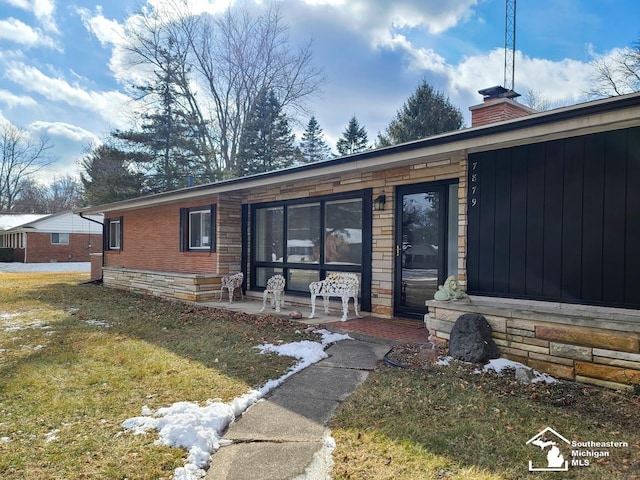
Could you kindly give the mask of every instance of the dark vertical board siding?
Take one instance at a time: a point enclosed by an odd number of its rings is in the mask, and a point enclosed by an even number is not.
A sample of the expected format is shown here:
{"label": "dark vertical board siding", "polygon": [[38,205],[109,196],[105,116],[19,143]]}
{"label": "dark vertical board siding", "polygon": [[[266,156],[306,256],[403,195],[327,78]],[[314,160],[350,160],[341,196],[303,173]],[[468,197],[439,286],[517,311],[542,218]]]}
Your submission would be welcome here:
{"label": "dark vertical board siding", "polygon": [[625,256],[625,226],[626,214],[625,210],[626,192],[626,160],[627,148],[625,131],[616,131],[608,134],[607,138],[605,156],[604,199],[604,209],[603,262],[603,301],[608,303],[617,304],[624,303]]}
{"label": "dark vertical board siding", "polygon": [[625,304],[640,305],[640,127],[628,129],[627,150],[628,154],[627,169],[627,198],[626,221],[626,261],[625,284]]}
{"label": "dark vertical board siding", "polygon": [[511,211],[511,149],[503,149],[496,152],[495,177],[495,223],[494,227],[495,231],[494,246],[494,290],[496,293],[505,294],[509,293],[509,260]]}
{"label": "dark vertical board siding", "polygon": [[495,158],[495,153],[491,152],[486,155],[483,160],[482,175],[478,175],[478,179],[480,183],[479,208],[479,219],[480,239],[478,249],[478,257],[479,278],[478,287],[480,291],[487,292],[494,292],[494,286],[493,280],[494,274],[494,249],[495,227],[495,175],[496,171]]}
{"label": "dark vertical board siding", "polygon": [[543,255],[544,225],[545,173],[545,144],[529,145],[527,167],[527,203],[525,216],[527,225],[526,236],[526,294],[535,297],[541,297],[543,293]]}
{"label": "dark vertical board siding", "polygon": [[[468,184],[467,209],[467,216],[468,220],[467,231],[467,260],[466,264],[467,272],[467,290],[470,292],[478,291],[479,277],[479,255],[478,251],[480,240],[480,234],[479,223],[480,217],[479,213],[480,207],[478,200],[481,194],[479,179],[482,175],[483,158],[487,156],[483,153],[469,156],[467,186]],[[478,175],[478,182],[472,182],[472,174]],[[476,204],[472,203],[475,198]]]}
{"label": "dark vertical board siding", "polygon": [[564,154],[564,175],[562,219],[562,292],[561,297],[570,301],[578,301],[582,296],[581,285],[582,277],[581,272],[583,184],[584,137],[577,137],[566,140]]}
{"label": "dark vertical board siding", "polygon": [[588,135],[469,155],[470,162],[478,161],[477,208],[469,206],[468,243],[468,284],[470,293],[635,308],[640,308],[640,126],[628,129]]}
{"label": "dark vertical board siding", "polygon": [[582,279],[582,297],[585,301],[596,303],[602,301],[603,235],[604,207],[604,172],[605,134],[596,134],[586,137],[585,142],[583,206],[583,218]]}
{"label": "dark vertical board siding", "polygon": [[564,145],[564,141],[556,141],[547,143],[545,162],[545,178],[544,182],[545,188],[544,210],[543,263],[544,274],[543,283],[543,296],[553,299],[559,299],[561,294],[562,264],[561,260],[562,248],[562,213],[563,203]]}
{"label": "dark vertical board siding", "polygon": [[527,237],[527,215],[522,213],[527,211],[528,157],[529,146],[514,148],[512,152],[511,185],[511,210],[509,260],[509,293],[520,296],[526,294],[526,259]]}

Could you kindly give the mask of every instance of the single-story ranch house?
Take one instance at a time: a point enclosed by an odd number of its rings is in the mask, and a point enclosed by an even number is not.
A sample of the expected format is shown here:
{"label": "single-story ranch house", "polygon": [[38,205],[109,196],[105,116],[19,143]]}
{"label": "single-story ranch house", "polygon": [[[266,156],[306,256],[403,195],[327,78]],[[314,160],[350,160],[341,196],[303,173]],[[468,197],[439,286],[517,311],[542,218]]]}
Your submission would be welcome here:
{"label": "single-story ranch house", "polygon": [[[105,246],[102,270],[104,285],[192,301],[212,300],[222,275],[243,271],[248,295],[258,295],[273,274],[285,276],[287,296],[308,299],[308,285],[331,272],[354,272],[361,278],[361,309],[379,317],[424,318],[433,338],[445,343],[456,317],[468,311],[485,315],[503,355],[559,377],[616,387],[640,384],[640,92],[537,113],[513,101],[514,93],[497,86],[482,91],[484,102],[472,108],[472,127],[404,144],[282,170],[83,209],[80,214],[105,214]],[[433,294],[449,275],[455,275],[470,298],[456,301],[434,301]]]}
{"label": "single-story ranch house", "polygon": [[53,214],[0,214],[0,261],[11,261],[27,263],[80,262],[89,262],[91,253],[99,254],[102,250],[102,215],[93,215],[82,218],[70,211]]}

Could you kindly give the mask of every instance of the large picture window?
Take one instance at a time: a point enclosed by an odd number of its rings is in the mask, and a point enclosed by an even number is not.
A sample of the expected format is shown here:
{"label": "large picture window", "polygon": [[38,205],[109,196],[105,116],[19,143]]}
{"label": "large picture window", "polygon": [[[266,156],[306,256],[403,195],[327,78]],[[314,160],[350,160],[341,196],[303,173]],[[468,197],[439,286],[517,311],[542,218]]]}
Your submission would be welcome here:
{"label": "large picture window", "polygon": [[[251,281],[251,288],[264,288],[269,277],[277,272],[287,279],[286,291],[308,294],[308,283],[325,278],[327,273],[336,271],[357,273],[362,279],[361,285],[370,283],[371,267],[371,190],[311,199],[305,199],[252,206]],[[369,288],[362,288],[366,298],[361,297],[361,301],[370,304]]]}

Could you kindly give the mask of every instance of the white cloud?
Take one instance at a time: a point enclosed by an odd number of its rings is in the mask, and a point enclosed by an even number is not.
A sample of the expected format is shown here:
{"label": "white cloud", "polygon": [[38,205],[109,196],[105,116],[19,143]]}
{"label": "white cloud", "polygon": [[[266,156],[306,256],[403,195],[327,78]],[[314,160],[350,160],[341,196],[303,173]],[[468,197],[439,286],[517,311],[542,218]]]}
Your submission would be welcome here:
{"label": "white cloud", "polygon": [[37,93],[49,100],[55,102],[61,102],[74,107],[97,113],[105,120],[117,125],[122,125],[125,121],[126,108],[131,99],[122,93],[115,91],[107,91],[103,92],[86,90],[77,85],[73,85],[61,78],[53,78],[46,75],[36,68],[19,62],[10,62],[5,69],[5,76],[13,82],[19,85],[25,90]]}
{"label": "white cloud", "polygon": [[347,1],[331,0],[304,0],[306,4],[313,8],[331,9],[330,15],[346,27],[357,32],[366,37],[373,47],[381,47],[388,46],[388,42],[400,31],[407,29],[417,29],[424,30],[433,35],[439,34],[457,25],[469,17],[473,8],[477,4],[477,0],[445,0],[435,1],[413,0],[402,0],[391,2],[387,0],[351,0]]}
{"label": "white cloud", "polygon": [[95,134],[78,126],[63,122],[55,122],[35,121],[28,126],[29,130],[39,132],[44,132],[51,136],[55,136],[62,137],[75,142],[86,144],[100,144],[100,139]]}
{"label": "white cloud", "polygon": [[117,21],[108,19],[103,15],[101,6],[97,6],[95,14],[85,8],[80,8],[76,10],[80,15],[86,29],[96,37],[103,46],[117,45],[122,43],[125,35],[123,26]]}
{"label": "white cloud", "polygon": [[28,47],[43,46],[51,48],[57,48],[56,43],[51,37],[45,34],[38,28],[34,28],[15,18],[0,20],[0,39],[8,40]]}
{"label": "white cloud", "polygon": [[55,20],[54,14],[55,12],[55,0],[3,0],[3,2],[15,7],[32,13],[36,18],[39,24],[47,31],[53,33],[59,33]]}
{"label": "white cloud", "polygon": [[0,89],[0,102],[6,105],[10,109],[18,107],[32,107],[37,105],[37,103],[32,97],[16,95],[8,90]]}

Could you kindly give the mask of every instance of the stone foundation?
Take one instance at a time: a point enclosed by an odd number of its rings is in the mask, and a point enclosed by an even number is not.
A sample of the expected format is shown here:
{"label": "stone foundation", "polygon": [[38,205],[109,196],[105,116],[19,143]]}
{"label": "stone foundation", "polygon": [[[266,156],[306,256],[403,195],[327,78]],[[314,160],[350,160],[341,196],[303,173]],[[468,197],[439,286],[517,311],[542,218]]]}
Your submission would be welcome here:
{"label": "stone foundation", "polygon": [[502,356],[522,363],[558,378],[572,380],[620,389],[640,384],[640,311],[612,308],[481,297],[472,297],[464,300],[444,302],[434,301],[427,302],[430,312],[425,318],[426,325],[432,337],[440,344],[446,345],[452,327],[457,318],[464,313],[482,313],[492,327],[494,339]]}
{"label": "stone foundation", "polygon": [[213,275],[160,272],[114,267],[104,267],[102,271],[103,284],[108,287],[118,288],[148,295],[156,296],[171,300],[177,300],[197,302],[205,302],[219,299],[220,283],[220,277]]}

